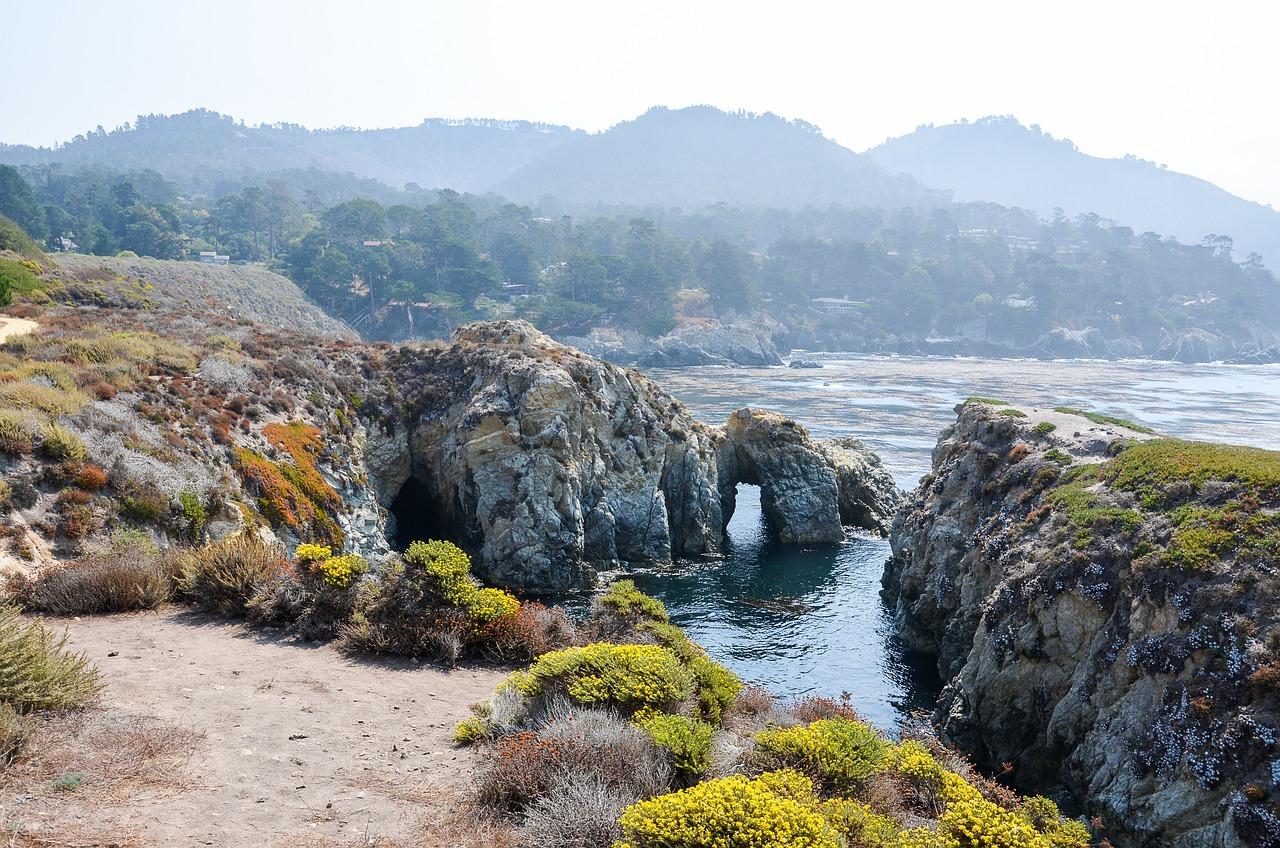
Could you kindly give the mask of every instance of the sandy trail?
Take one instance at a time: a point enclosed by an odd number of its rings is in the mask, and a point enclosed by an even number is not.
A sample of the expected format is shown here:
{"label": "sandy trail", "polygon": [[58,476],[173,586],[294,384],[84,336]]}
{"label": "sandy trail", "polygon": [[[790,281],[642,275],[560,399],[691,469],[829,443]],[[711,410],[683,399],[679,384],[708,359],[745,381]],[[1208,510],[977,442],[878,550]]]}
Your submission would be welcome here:
{"label": "sandy trail", "polygon": [[31,320],[16,318],[0,315],[0,343],[11,337],[33,333],[39,326],[37,322]]}
{"label": "sandy trail", "polygon": [[278,635],[169,607],[159,613],[129,614],[49,622],[68,627],[74,649],[85,651],[104,673],[106,706],[204,732],[188,768],[196,787],[161,797],[137,797],[128,804],[128,818],[146,846],[262,846],[290,844],[298,837],[366,844],[375,839],[399,837],[409,832],[433,802],[464,786],[472,765],[471,752],[454,748],[449,739],[455,723],[468,714],[468,705],[489,695],[505,673],[486,667],[445,669],[409,662],[366,662],[349,660],[330,646],[297,644]]}

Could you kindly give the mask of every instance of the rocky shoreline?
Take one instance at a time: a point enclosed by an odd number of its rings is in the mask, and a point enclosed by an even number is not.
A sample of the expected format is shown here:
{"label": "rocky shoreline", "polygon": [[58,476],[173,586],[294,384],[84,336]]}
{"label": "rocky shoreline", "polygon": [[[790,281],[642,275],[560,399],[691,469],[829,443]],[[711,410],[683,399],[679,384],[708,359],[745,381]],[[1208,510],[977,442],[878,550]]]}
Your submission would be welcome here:
{"label": "rocky shoreline", "polygon": [[1122,421],[975,400],[963,405],[934,450],[933,467],[894,522],[883,590],[905,641],[935,655],[946,686],[933,717],[945,738],[996,772],[1007,763],[1020,790],[1065,794],[1105,824],[1108,838],[1130,846],[1271,846],[1280,835],[1276,798],[1277,728],[1280,712],[1276,650],[1280,637],[1276,559],[1280,536],[1280,453],[1159,438]]}

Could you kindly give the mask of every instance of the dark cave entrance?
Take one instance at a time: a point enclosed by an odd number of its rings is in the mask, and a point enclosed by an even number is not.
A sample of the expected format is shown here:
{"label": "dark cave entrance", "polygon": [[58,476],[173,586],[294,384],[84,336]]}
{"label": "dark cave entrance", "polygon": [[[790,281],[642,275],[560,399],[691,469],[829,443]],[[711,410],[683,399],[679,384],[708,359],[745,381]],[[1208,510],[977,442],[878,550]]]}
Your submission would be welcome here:
{"label": "dark cave entrance", "polygon": [[464,535],[449,519],[445,511],[428,486],[416,477],[410,476],[390,505],[389,511],[394,519],[395,528],[394,537],[390,540],[395,550],[403,552],[413,541],[442,540],[450,541],[464,547]]}

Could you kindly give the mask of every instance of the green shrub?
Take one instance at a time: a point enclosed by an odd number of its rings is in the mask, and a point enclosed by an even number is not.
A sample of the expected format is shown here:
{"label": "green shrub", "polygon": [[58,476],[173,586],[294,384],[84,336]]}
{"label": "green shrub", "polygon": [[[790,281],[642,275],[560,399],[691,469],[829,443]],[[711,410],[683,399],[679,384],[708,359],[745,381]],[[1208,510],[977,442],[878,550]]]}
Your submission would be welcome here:
{"label": "green shrub", "polygon": [[901,829],[893,819],[875,813],[868,805],[855,800],[834,797],[822,803],[820,810],[825,819],[846,839],[849,845],[861,848],[898,848],[898,836]]}
{"label": "green shrub", "polygon": [[1032,429],[1037,433],[1041,435],[1047,435],[1056,430],[1056,425],[1048,421],[1041,421]]}
{"label": "green shrub", "polygon": [[428,542],[414,541],[403,555],[407,571],[418,568],[427,578],[423,586],[446,604],[463,610],[473,625],[479,627],[499,618],[515,614],[519,608],[519,601],[507,591],[480,587],[470,573],[471,563],[468,555],[450,542],[433,540]]}
{"label": "green shrub", "polygon": [[0,606],[0,701],[20,713],[42,710],[78,709],[89,705],[97,696],[100,690],[99,675],[83,654],[75,654],[66,649],[67,634],[57,637],[39,622],[24,622],[16,606]]}
{"label": "green shrub", "polygon": [[996,414],[1007,417],[1022,418],[1026,418],[1027,414],[1024,412],[1015,408],[1001,408]]}
{"label": "green shrub", "polygon": [[970,396],[961,404],[965,406],[979,404],[1002,407],[1011,405],[1010,402],[1000,399],[978,396]]}
{"label": "green shrub", "polygon": [[1069,454],[1057,448],[1053,448],[1045,453],[1046,458],[1059,464],[1064,465],[1070,465],[1074,462],[1074,458]]}
{"label": "green shrub", "polygon": [[1113,488],[1136,493],[1148,507],[1164,506],[1164,489],[1172,484],[1187,483],[1197,487],[1210,480],[1234,482],[1244,485],[1257,497],[1280,497],[1280,452],[1251,447],[1160,438],[1137,443],[1105,465],[1104,475]]}
{"label": "green shrub", "polygon": [[202,548],[187,550],[181,557],[178,568],[178,586],[181,593],[203,609],[226,615],[241,615],[246,612],[250,601],[267,586],[283,578],[287,573],[288,567],[284,552],[278,545],[266,542],[254,533],[246,533],[216,542]]}
{"label": "green shrub", "polygon": [[890,747],[870,725],[860,721],[844,719],[823,719],[804,726],[766,730],[756,734],[757,752],[767,767],[793,768],[803,772],[830,788],[844,791],[855,789],[885,764]]}
{"label": "green shrub", "polygon": [[12,455],[25,455],[30,453],[38,442],[43,425],[40,417],[28,410],[0,409],[0,452]]}
{"label": "green shrub", "polygon": [[189,491],[179,492],[178,499],[183,519],[185,535],[188,541],[193,544],[197,544],[203,539],[204,531],[208,518],[207,508],[196,493]]}
{"label": "green shrub", "polygon": [[621,618],[637,622],[646,620],[663,623],[667,623],[669,618],[666,608],[660,601],[639,591],[632,580],[619,580],[610,585],[608,589],[599,599],[599,605]]}
{"label": "green shrub", "polygon": [[[0,281],[0,285],[5,287],[10,297],[15,293],[27,294],[45,287],[37,273],[38,269],[34,262],[0,258]],[[4,306],[8,303],[6,299]]]}
{"label": "green shrub", "polygon": [[51,458],[58,461],[83,462],[86,457],[86,452],[83,442],[77,434],[57,424],[50,423],[44,427],[41,434],[42,444],[42,451]]}
{"label": "green shrub", "polygon": [[652,645],[617,645],[609,643],[595,643],[590,645],[549,652],[540,657],[517,680],[517,687],[524,695],[532,697],[549,691],[561,691],[577,703],[584,705],[609,705],[628,711],[634,711],[644,707],[667,709],[687,699],[693,692],[693,676],[668,648]]}
{"label": "green shrub", "polygon": [[755,780],[739,775],[707,781],[681,791],[658,796],[628,807],[618,819],[624,836],[613,848],[843,848],[843,840],[819,810],[810,781],[793,772],[765,773]]}
{"label": "green shrub", "polygon": [[43,252],[35,241],[14,221],[0,214],[0,250],[11,251],[31,260],[38,260],[43,256]]}
{"label": "green shrub", "polygon": [[681,715],[669,714],[646,708],[641,710],[634,716],[633,721],[650,736],[656,745],[670,754],[674,767],[689,778],[703,775],[710,768],[710,749],[714,728],[708,723]]}

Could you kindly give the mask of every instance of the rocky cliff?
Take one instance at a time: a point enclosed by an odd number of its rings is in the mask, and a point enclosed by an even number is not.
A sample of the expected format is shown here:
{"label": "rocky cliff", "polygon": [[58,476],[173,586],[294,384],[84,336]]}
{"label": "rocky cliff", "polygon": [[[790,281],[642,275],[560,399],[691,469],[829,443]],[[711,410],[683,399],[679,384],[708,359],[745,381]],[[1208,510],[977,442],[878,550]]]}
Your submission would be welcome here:
{"label": "rocky cliff", "polygon": [[1008,762],[1019,787],[1067,794],[1102,821],[1115,844],[1141,846],[1274,846],[1280,843],[1280,662],[1280,559],[1280,453],[1159,438],[1133,424],[1073,410],[1040,410],[971,400],[938,442],[931,471],[896,518],[891,535],[893,556],[884,576],[885,595],[895,606],[898,625],[910,645],[934,653],[947,684],[934,717],[946,737],[993,770]]}

